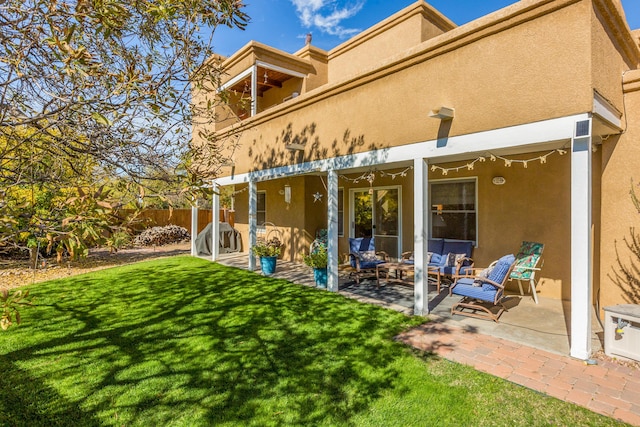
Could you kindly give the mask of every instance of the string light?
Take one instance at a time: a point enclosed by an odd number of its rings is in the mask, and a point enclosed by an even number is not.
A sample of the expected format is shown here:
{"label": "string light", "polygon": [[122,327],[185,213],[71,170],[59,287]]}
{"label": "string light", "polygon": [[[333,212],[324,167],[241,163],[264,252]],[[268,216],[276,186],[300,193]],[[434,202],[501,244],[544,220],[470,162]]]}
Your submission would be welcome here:
{"label": "string light", "polygon": [[[512,159],[497,155],[489,154],[489,160],[493,162],[497,161],[498,159],[503,161],[505,167],[511,167],[513,163],[518,163],[522,164],[524,168],[528,168],[528,164],[531,162],[540,161],[541,165],[547,163],[547,157],[555,153],[563,155],[568,152],[564,149],[556,149],[537,157],[528,159]],[[455,167],[444,168],[440,166],[434,165],[430,166],[432,172],[440,171],[444,175],[448,175],[448,172],[458,172],[462,170],[473,170],[476,162],[486,162],[486,156],[479,156],[479,157],[467,163],[467,164]]]}
{"label": "string light", "polygon": [[247,186],[240,190],[237,190],[231,193],[231,196],[234,196],[248,190],[249,187]]}
{"label": "string light", "polygon": [[[567,153],[567,149],[554,149],[545,154],[529,159],[512,159],[497,155],[491,154],[487,156],[480,156],[464,165],[446,168],[435,165],[431,165],[430,170],[433,172],[439,171],[446,176],[450,172],[458,172],[462,170],[474,171],[474,165],[478,162],[486,162],[487,158],[492,162],[499,160],[505,161],[505,167],[511,167],[513,163],[518,163],[522,164],[524,168],[528,168],[528,163],[538,161],[542,164],[546,164],[548,156],[557,153],[561,156]],[[399,177],[406,177],[409,171],[413,169],[413,165],[397,172],[380,171],[370,170],[355,178],[350,178],[344,175],[339,175],[339,177],[354,184],[358,184],[362,181],[367,181],[372,188],[377,173],[381,177],[391,177],[392,181]],[[244,188],[233,192],[232,197],[249,189],[248,186]],[[326,185],[323,179],[322,183],[326,190]]]}
{"label": "string light", "polygon": [[366,172],[359,176],[355,178],[350,178],[344,175],[339,175],[339,177],[352,183],[356,184],[362,181],[367,181],[371,186],[375,180],[376,172],[382,177],[391,177],[392,181],[397,177],[406,177],[408,172],[413,169],[413,166],[410,166],[404,169],[404,170],[392,173],[384,171],[370,171]]}

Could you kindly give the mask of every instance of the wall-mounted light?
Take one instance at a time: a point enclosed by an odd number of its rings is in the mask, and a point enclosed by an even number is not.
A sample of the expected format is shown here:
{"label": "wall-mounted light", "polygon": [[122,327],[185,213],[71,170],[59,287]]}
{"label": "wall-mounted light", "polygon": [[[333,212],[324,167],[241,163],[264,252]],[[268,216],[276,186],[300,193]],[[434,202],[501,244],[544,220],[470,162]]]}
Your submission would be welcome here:
{"label": "wall-mounted light", "polygon": [[429,117],[435,118],[443,120],[449,120],[453,119],[455,114],[455,110],[454,108],[446,107],[443,106],[438,109],[430,111]]}
{"label": "wall-mounted light", "polygon": [[286,149],[292,151],[304,151],[304,145],[302,144],[296,143],[292,143],[285,146]]}
{"label": "wall-mounted light", "polygon": [[291,186],[287,184],[287,185],[284,186],[284,197],[285,203],[290,204],[291,202]]}
{"label": "wall-mounted light", "polygon": [[492,183],[495,185],[502,185],[506,183],[506,179],[504,177],[500,176],[497,176],[492,178]]}

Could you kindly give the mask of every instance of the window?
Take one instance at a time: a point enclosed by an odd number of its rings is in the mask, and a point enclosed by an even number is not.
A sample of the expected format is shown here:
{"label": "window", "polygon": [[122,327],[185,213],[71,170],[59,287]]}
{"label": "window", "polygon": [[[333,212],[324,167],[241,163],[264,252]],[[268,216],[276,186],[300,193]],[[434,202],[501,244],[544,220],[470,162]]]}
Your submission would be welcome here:
{"label": "window", "polygon": [[339,187],[338,192],[338,210],[337,217],[338,225],[338,235],[343,238],[344,234],[344,189]]}
{"label": "window", "polygon": [[264,225],[266,221],[266,192],[260,190],[257,194],[256,222],[259,230],[264,229]]}
{"label": "window", "polygon": [[430,196],[431,238],[444,238],[476,241],[477,235],[477,187],[475,179],[462,179],[460,180],[436,181],[430,182]]}

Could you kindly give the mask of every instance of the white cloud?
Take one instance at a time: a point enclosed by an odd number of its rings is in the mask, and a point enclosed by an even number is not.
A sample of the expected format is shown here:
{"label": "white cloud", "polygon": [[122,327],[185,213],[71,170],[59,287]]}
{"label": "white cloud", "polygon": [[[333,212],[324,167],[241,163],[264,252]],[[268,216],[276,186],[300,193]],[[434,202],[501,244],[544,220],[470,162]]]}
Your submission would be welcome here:
{"label": "white cloud", "polygon": [[362,30],[355,28],[344,28],[341,24],[342,21],[356,15],[362,8],[364,4],[364,0],[359,0],[354,3],[341,6],[337,0],[290,0],[295,7],[298,15],[303,25],[308,28],[316,28],[323,32],[343,38],[350,36]]}

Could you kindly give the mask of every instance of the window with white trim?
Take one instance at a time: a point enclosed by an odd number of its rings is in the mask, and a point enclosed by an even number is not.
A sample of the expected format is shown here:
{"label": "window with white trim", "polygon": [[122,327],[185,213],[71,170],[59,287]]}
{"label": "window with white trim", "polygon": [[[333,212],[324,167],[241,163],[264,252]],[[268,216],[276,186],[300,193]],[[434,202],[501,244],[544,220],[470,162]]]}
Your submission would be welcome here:
{"label": "window with white trim", "polygon": [[442,180],[430,181],[430,232],[431,238],[442,238],[477,241],[477,179],[471,179]]}
{"label": "window with white trim", "polygon": [[258,191],[257,194],[256,222],[259,229],[265,229],[264,225],[266,221],[266,191]]}

